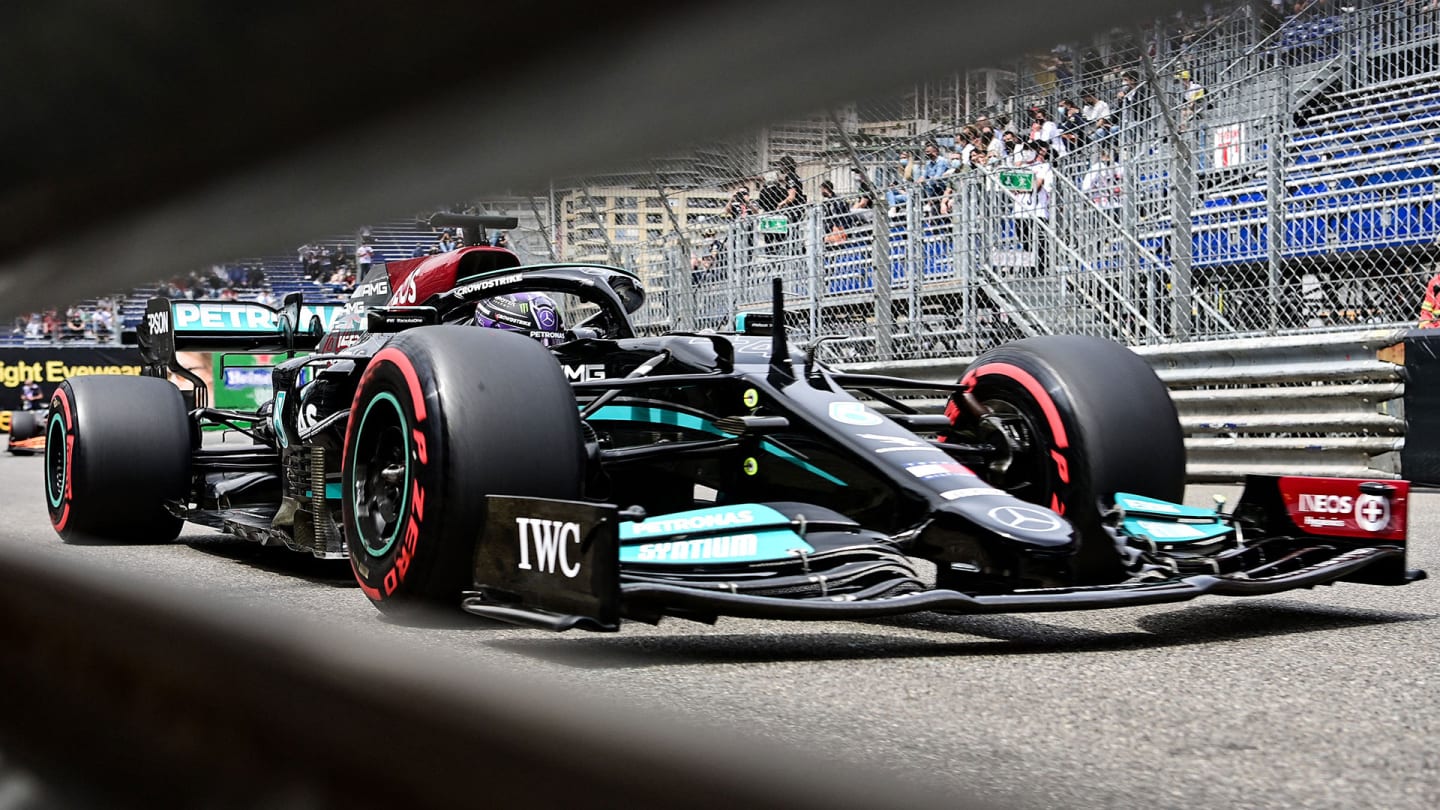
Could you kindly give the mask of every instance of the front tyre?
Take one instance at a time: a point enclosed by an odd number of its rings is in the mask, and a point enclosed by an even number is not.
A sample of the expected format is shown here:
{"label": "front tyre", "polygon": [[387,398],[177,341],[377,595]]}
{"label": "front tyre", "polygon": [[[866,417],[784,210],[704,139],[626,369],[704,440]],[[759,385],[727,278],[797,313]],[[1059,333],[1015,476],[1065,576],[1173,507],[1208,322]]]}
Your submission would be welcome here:
{"label": "front tyre", "polygon": [[342,469],[344,529],[353,570],[364,592],[379,609],[391,612],[426,604],[455,604],[472,577],[472,554],[484,523],[486,495],[517,495],[575,500],[581,496],[584,468],[583,445],[576,401],[554,356],[532,339],[503,331],[451,326],[417,328],[400,334],[372,358],[357,388],[348,423]]}
{"label": "front tyre", "polygon": [[75,378],[62,383],[53,396],[46,425],[45,468],[45,495],[52,525],[65,542],[166,542],[179,535],[183,521],[167,507],[186,498],[189,482],[191,452],[189,416],[179,390],[167,380],[147,377],[101,375]]}
{"label": "front tyre", "polygon": [[[1114,493],[1124,491],[1170,501],[1182,500],[1185,484],[1185,449],[1177,412],[1165,386],[1142,358],[1115,342],[1084,336],[1045,336],[1011,342],[985,352],[970,365],[962,378],[981,402],[1015,426],[1021,449],[987,471],[989,483],[1066,516],[1083,537],[1075,571],[1082,581],[1103,582],[1120,576],[1120,561],[1109,535],[1099,526],[1101,513],[1112,506]],[[951,403],[952,420],[963,410]]]}

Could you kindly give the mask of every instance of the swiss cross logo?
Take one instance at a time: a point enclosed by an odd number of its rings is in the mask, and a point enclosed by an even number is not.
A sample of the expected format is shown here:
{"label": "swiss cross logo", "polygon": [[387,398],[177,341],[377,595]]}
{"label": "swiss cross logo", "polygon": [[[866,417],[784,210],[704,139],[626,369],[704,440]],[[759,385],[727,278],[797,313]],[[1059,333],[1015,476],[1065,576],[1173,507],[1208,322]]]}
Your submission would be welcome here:
{"label": "swiss cross logo", "polygon": [[1388,500],[1379,496],[1362,494],[1355,501],[1355,506],[1353,516],[1358,526],[1368,532],[1378,532],[1383,530],[1389,525],[1391,514],[1390,505]]}

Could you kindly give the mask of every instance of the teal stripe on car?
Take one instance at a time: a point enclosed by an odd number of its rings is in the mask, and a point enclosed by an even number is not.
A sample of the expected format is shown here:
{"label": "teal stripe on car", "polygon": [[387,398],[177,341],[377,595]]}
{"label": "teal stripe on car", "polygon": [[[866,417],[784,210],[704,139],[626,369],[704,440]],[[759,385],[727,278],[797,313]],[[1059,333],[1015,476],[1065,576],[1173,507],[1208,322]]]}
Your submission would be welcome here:
{"label": "teal stripe on car", "polygon": [[[721,430],[713,421],[694,415],[671,409],[649,406],[616,405],[602,407],[590,416],[590,421],[635,422],[676,427],[728,438],[734,435]],[[761,445],[763,450],[838,486],[848,486],[844,481],[768,440],[762,440]]]}
{"label": "teal stripe on car", "polygon": [[620,563],[667,564],[692,566],[710,563],[736,563],[783,559],[814,552],[814,548],[793,531],[781,530],[750,533],[745,532],[687,539],[657,539],[647,542],[622,546],[620,550]]}

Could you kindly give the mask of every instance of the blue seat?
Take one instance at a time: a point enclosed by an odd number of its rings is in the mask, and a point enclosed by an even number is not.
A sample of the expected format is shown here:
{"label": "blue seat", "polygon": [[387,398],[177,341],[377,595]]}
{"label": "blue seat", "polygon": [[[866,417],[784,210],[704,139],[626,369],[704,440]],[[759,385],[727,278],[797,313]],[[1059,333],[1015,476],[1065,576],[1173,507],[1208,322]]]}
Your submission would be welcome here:
{"label": "blue seat", "polygon": [[1285,245],[1283,251],[1285,255],[1293,257],[1314,255],[1323,252],[1326,248],[1326,224],[1324,217],[1309,216],[1290,219],[1285,222]]}

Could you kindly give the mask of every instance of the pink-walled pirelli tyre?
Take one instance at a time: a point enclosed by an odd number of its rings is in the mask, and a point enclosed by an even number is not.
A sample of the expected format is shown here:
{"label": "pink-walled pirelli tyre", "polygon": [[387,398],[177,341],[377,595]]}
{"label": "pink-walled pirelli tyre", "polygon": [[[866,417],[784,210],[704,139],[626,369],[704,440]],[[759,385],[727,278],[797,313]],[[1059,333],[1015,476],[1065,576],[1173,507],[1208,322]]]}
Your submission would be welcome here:
{"label": "pink-walled pirelli tyre", "polygon": [[1019,415],[1030,434],[1027,450],[1013,459],[1008,471],[989,475],[992,484],[1061,513],[1079,529],[1084,539],[1075,570],[1082,581],[1103,582],[1119,576],[1119,559],[1112,542],[1099,526],[1100,514],[1112,505],[1114,492],[1124,491],[1172,501],[1183,499],[1186,463],[1182,429],[1167,388],[1144,360],[1118,343],[1087,336],[1044,336],[1007,343],[982,354],[967,369],[961,381],[971,384],[976,397],[996,412]]}
{"label": "pink-walled pirelli tyre", "polygon": [[183,522],[166,508],[166,503],[186,498],[192,449],[188,415],[180,391],[167,380],[148,377],[105,375],[74,378],[63,382],[53,395],[46,429],[44,493],[53,527],[66,542],[166,542],[178,536]]}
{"label": "pink-walled pirelli tyre", "polygon": [[471,582],[474,549],[484,523],[486,495],[520,495],[574,500],[581,497],[584,467],[583,443],[576,401],[556,359],[538,341],[513,333],[474,327],[436,326],[404,331],[371,359],[357,388],[348,423],[342,468],[344,531],[354,574],[370,600],[387,613],[433,604],[458,605],[459,592]]}

